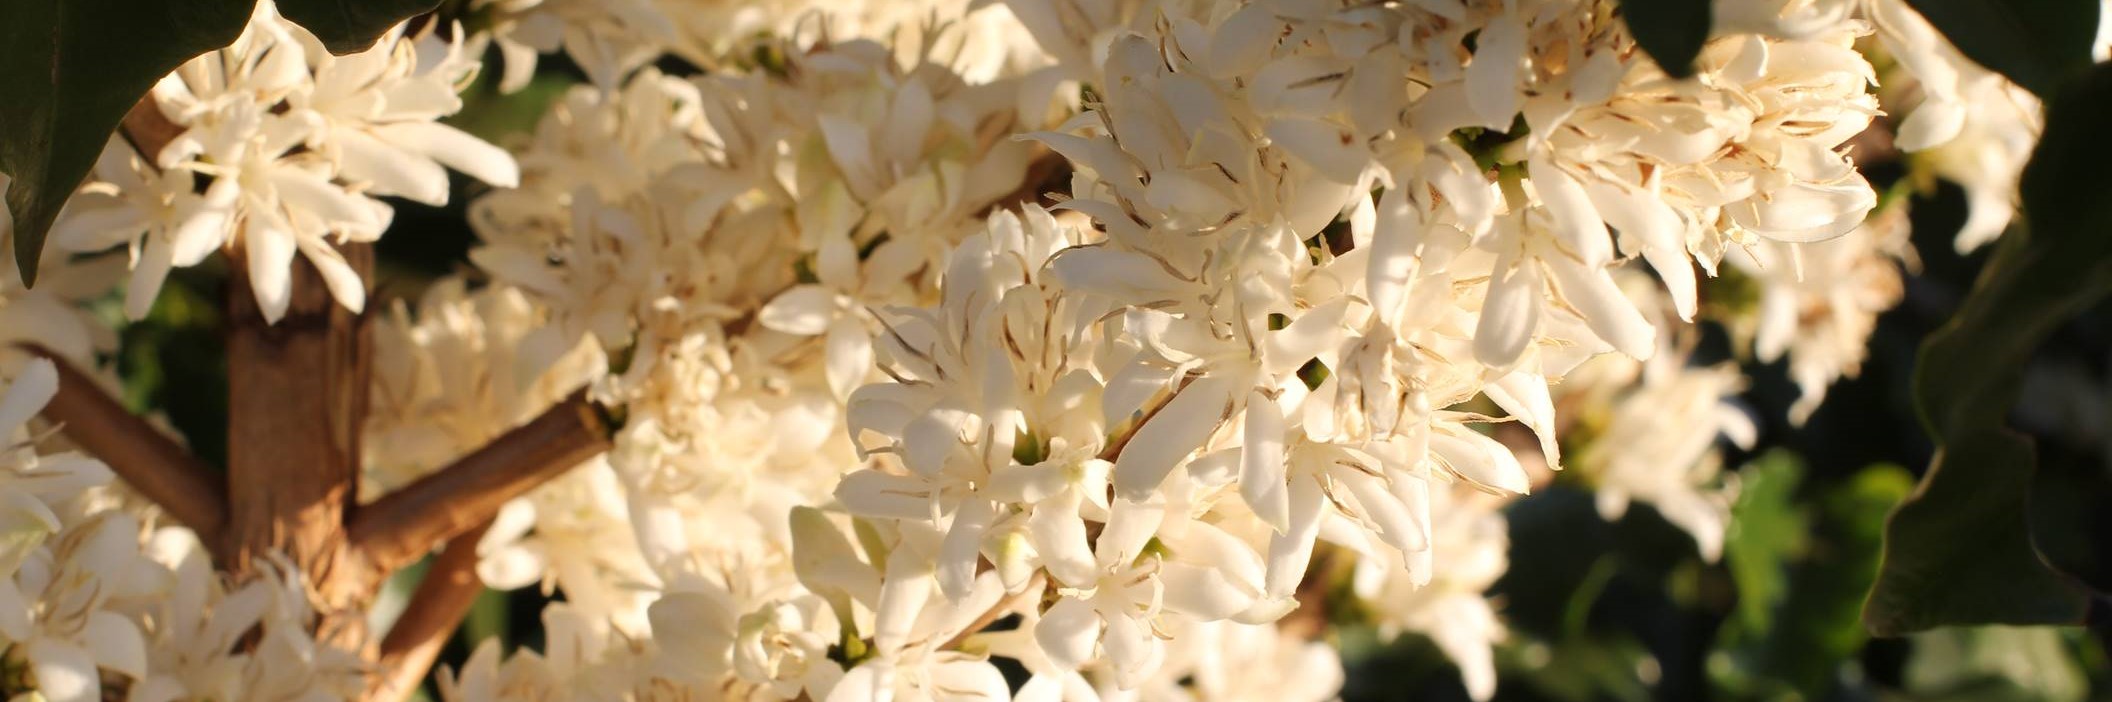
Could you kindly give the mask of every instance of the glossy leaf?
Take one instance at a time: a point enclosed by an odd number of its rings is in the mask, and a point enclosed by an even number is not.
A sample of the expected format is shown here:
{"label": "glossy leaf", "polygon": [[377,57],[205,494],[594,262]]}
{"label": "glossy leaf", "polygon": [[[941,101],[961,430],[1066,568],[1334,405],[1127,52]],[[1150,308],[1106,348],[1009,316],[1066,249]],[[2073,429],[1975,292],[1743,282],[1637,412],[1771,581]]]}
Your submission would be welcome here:
{"label": "glossy leaf", "polygon": [[1921,422],[1938,444],[1937,455],[1916,493],[1895,511],[1888,522],[1883,564],[1864,612],[1864,623],[1877,635],[1896,635],[1945,625],[1984,623],[2051,624],[2082,622],[2090,593],[2075,580],[2050,568],[2033,543],[2027,509],[2035,462],[2033,441],[2004,427],[2005,415],[2017,399],[2024,366],[2037,346],[2060,325],[2112,291],[2112,179],[2112,131],[2112,65],[2104,65],[2076,80],[2051,104],[2045,132],[2021,181],[2027,227],[2007,234],[1954,317],[1923,344],[1914,380]]}
{"label": "glossy leaf", "polygon": [[405,19],[431,11],[438,5],[438,0],[281,0],[277,5],[281,15],[315,34],[333,54],[355,53],[370,48],[382,33]]}
{"label": "glossy leaf", "polygon": [[1713,4],[1708,0],[1621,0],[1620,6],[1621,13],[1638,45],[1668,74],[1677,78],[1691,77],[1694,72],[1693,63],[1709,37]]}
{"label": "glossy leaf", "polygon": [[1908,4],[1918,11],[1969,58],[2041,96],[2052,96],[2066,79],[2092,65],[2092,45],[2098,25],[2099,0],[1908,0]]}

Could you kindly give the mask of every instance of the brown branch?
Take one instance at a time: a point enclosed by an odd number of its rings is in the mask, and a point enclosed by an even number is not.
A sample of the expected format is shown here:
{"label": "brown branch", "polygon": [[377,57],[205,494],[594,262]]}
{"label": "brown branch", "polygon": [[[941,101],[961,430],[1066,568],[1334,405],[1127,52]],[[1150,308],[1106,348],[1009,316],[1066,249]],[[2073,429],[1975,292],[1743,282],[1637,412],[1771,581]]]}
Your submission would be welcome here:
{"label": "brown branch", "polygon": [[362,699],[366,702],[399,702],[409,698],[425,678],[450,637],[467,614],[484,587],[476,572],[478,542],[492,524],[487,521],[448,540],[444,549],[436,556],[411,596],[408,605],[381,643],[376,671]]}
{"label": "brown branch", "polygon": [[448,466],[357,509],[350,522],[350,543],[384,573],[416,560],[438,544],[492,518],[503,504],[550,480],[570,468],[610,449],[612,433],[599,408],[580,391],[523,425]]}
{"label": "brown branch", "polygon": [[48,419],[60,425],[65,436],[110,467],[119,477],[178,521],[193,529],[205,544],[218,544],[216,537],[226,518],[226,485],[223,477],[188,453],[182,446],[130,411],[98,387],[94,380],[54,353],[40,347],[29,347],[30,351],[51,360],[59,374],[58,392],[41,413]]}
{"label": "brown branch", "polygon": [[140,156],[147,165],[155,171],[159,172],[158,155],[169,143],[184,132],[185,128],[172,122],[159,108],[151,92],[139,99],[123,118],[117,132]]}
{"label": "brown branch", "polygon": [[[268,323],[256,298],[244,257],[236,254],[230,262],[231,278],[227,287],[228,439],[228,519],[222,537],[228,557],[221,565],[224,570],[243,574],[268,553],[284,554],[306,577],[312,602],[322,616],[316,637],[338,643],[364,641],[364,613],[382,576],[351,556],[342,530],[361,466],[361,436],[369,393],[370,319],[345,309],[328,290],[318,269],[305,258],[293,261],[288,306],[279,320]],[[370,244],[351,243],[338,247],[350,267],[365,281],[371,279],[373,252]]]}

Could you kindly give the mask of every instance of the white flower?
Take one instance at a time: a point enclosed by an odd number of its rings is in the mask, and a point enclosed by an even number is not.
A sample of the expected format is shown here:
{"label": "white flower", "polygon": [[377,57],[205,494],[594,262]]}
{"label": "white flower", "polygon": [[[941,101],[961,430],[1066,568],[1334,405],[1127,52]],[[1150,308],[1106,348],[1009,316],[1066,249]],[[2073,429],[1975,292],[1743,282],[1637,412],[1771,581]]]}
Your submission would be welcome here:
{"label": "white flower", "polygon": [[1401,578],[1391,556],[1365,553],[1354,572],[1352,584],[1363,605],[1373,613],[1383,637],[1415,632],[1428,637],[1458,666],[1466,689],[1475,700],[1489,700],[1497,685],[1493,646],[1508,636],[1491,600],[1483,594],[1507,569],[1508,540],[1503,516],[1495,510],[1502,504],[1484,495],[1460,491],[1438,491],[1432,504],[1437,541],[1431,549],[1446,565],[1433,581],[1421,582]]}
{"label": "white flower", "polygon": [[1606,519],[1622,517],[1631,501],[1649,502],[1668,521],[1691,534],[1703,558],[1713,562],[1721,556],[1731,500],[1730,490],[1721,486],[1721,458],[1714,445],[1720,436],[1743,448],[1752,448],[1759,431],[1748,411],[1730,399],[1745,383],[1734,364],[1695,368],[1681,365],[1675,356],[1666,355],[1639,368],[1641,383],[1612,406],[1599,436],[1575,462],[1594,480],[1599,510]]}
{"label": "white flower", "polygon": [[1907,238],[1906,209],[1902,206],[1883,211],[1850,234],[1838,239],[1799,246],[1768,242],[1733,254],[1728,260],[1760,284],[1758,305],[1749,318],[1730,320],[1733,329],[1750,337],[1757,360],[1769,363],[1788,355],[1790,377],[1801,393],[1789,410],[1792,422],[1803,424],[1824,400],[1827,388],[1844,377],[1854,377],[1867,351],[1879,314],[1899,303],[1905,292],[1901,267],[1917,265]]}

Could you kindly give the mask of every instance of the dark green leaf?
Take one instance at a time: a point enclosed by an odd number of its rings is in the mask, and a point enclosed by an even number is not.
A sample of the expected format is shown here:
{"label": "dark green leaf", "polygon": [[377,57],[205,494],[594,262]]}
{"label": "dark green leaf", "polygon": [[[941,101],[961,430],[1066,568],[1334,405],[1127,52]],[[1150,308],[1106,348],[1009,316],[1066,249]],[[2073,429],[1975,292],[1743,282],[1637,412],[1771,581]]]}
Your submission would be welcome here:
{"label": "dark green leaf", "polygon": [[408,18],[428,12],[439,4],[439,0],[282,0],[276,5],[283,16],[315,34],[333,54],[355,53],[371,48],[380,35],[396,24]]}
{"label": "dark green leaf", "polygon": [[2093,64],[2091,50],[2098,24],[2099,0],[1908,0],[1908,4],[1918,11],[1969,58],[2043,97],[2054,95],[2064,80]]}
{"label": "dark green leaf", "polygon": [[2088,609],[2088,591],[2048,566],[2033,544],[2026,509],[2035,463],[2033,443],[2003,426],[2006,413],[2016,400],[2023,369],[2035,348],[2062,323],[2112,291],[2112,179],[2112,130],[2112,64],[2099,66],[2072,83],[2051,105],[2043,137],[2023,175],[2021,191],[2027,226],[2006,235],[1955,316],[1923,345],[1914,383],[1921,420],[1940,448],[1916,494],[1900,505],[1888,522],[1883,566],[1864,613],[1865,624],[1877,635],[1895,635],[1943,625],[1981,623],[2078,623]]}
{"label": "dark green leaf", "polygon": [[1685,78],[1694,74],[1693,62],[1710,35],[1712,4],[1709,0],[1620,0],[1621,13],[1638,45],[1668,74],[1677,78]]}
{"label": "dark green leaf", "polygon": [[2031,542],[2025,510],[2035,456],[2030,439],[1998,427],[1974,434],[1952,435],[1938,453],[1919,491],[1896,509],[1888,520],[1884,559],[1864,612],[1864,623],[1876,636],[1894,636],[1943,626],[1967,624],[2080,624],[2088,608],[2087,592],[2043,563]]}
{"label": "dark green leaf", "polygon": [[0,133],[0,171],[13,176],[6,198],[14,223],[14,255],[25,281],[34,282],[37,262],[48,229],[67,198],[87,174],[123,116],[156,81],[193,56],[227,45],[237,37],[251,11],[251,0],[195,0],[180,3],[149,0],[8,0],[0,30]]}

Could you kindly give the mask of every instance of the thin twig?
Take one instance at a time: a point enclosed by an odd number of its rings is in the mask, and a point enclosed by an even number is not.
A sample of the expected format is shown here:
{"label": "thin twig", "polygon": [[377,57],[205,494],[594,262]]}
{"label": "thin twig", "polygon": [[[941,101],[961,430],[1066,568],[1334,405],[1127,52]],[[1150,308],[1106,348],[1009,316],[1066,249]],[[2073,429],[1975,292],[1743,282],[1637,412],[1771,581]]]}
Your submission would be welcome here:
{"label": "thin twig", "polygon": [[384,573],[416,560],[441,542],[492,518],[502,505],[610,448],[610,430],[598,407],[580,391],[546,411],[542,415],[442,469],[354,510],[349,529],[352,546]]}
{"label": "thin twig", "polygon": [[381,643],[376,671],[363,698],[366,702],[400,702],[408,698],[426,677],[444,646],[485,587],[476,572],[478,542],[492,524],[488,521],[448,540],[443,550],[435,557],[411,596],[408,605]]}
{"label": "thin twig", "polygon": [[214,544],[227,516],[225,479],[167,436],[100,389],[93,379],[53,352],[33,345],[29,350],[52,361],[60,376],[58,391],[41,413],[60,426],[64,435],[110,467],[125,482],[199,535],[204,544]]}

